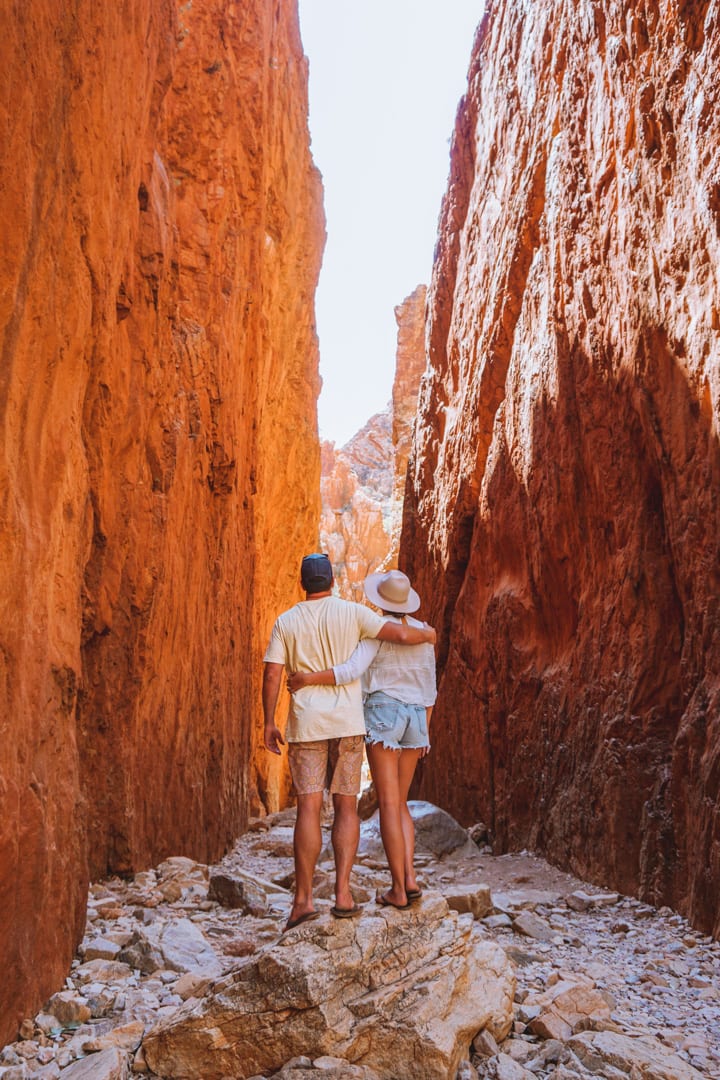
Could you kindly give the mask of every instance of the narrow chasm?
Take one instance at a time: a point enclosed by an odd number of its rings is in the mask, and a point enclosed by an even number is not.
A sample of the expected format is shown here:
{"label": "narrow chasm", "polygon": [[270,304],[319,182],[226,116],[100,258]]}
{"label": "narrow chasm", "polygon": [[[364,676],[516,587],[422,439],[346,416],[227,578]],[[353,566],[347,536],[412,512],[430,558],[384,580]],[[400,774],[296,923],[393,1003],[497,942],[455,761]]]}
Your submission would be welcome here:
{"label": "narrow chasm", "polygon": [[[0,1080],[124,1080],[129,1076],[254,1080],[716,1080],[720,1073],[720,425],[720,83],[719,4],[489,0],[474,39],[466,92],[459,106],[430,279],[396,306],[397,344],[392,400],[342,447],[319,439],[315,294],[325,240],[322,182],[310,152],[307,69],[295,0],[89,2],[58,10],[45,0],[28,0],[5,18],[0,85],[3,114],[0,417],[0,730]],[[306,552],[327,552],[340,598],[362,602],[368,574],[406,572],[437,635],[437,702],[409,796],[415,850],[400,903],[387,902],[392,860],[382,783],[362,790],[350,907],[338,900],[333,799],[324,797],[309,910],[297,919],[304,803],[292,793],[287,753],[268,754],[262,726],[263,658],[276,617],[303,598],[297,571]],[[292,699],[281,687],[277,723],[284,727]]]}

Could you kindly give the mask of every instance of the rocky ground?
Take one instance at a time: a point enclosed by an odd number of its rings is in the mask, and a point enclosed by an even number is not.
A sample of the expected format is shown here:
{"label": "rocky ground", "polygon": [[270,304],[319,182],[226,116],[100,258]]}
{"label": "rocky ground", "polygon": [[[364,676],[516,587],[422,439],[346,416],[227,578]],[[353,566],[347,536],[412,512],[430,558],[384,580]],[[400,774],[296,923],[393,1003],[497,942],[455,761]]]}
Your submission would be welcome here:
{"label": "rocky ground", "polygon": [[[437,915],[439,893],[446,898],[458,926],[470,924],[473,941],[498,943],[513,963],[516,984],[508,1035],[499,1040],[487,1029],[478,1032],[456,1076],[461,1080],[508,1080],[606,1078],[610,1080],[687,1080],[720,1077],[720,944],[693,931],[679,915],[580,883],[527,853],[494,858],[485,845],[482,826],[470,831],[472,841],[448,816],[418,804],[419,862],[426,895],[412,910],[413,926],[423,923],[423,907]],[[151,1074],[142,1042],[152,1027],[173,1017],[186,1000],[202,1001],[214,982],[278,942],[286,944],[324,925],[334,933],[340,921],[331,919],[332,871],[329,843],[321,856],[316,887],[322,919],[284,934],[292,883],[292,810],[256,822],[217,868],[174,857],[126,882],[115,878],[91,886],[86,935],[63,990],[50,999],[38,1015],[23,1022],[17,1041],[0,1051],[0,1078],[7,1080],[35,1077],[69,1080],[119,1080],[131,1074]],[[369,923],[377,910],[372,897],[388,881],[375,818],[365,822],[355,877],[356,899],[369,905],[360,920]],[[297,1055],[274,1076],[295,1080],[314,1077],[395,1080],[392,1069],[379,1072],[325,1055],[314,1059]],[[397,1075],[437,1076],[418,1065],[416,1072],[398,1069]],[[406,913],[391,913],[397,930]]]}

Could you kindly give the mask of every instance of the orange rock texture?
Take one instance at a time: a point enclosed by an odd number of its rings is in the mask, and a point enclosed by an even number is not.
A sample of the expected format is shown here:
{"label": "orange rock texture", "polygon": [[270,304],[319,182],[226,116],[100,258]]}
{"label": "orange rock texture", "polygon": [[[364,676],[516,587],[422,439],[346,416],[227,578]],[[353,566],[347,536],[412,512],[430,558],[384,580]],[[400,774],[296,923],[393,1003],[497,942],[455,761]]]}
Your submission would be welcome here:
{"label": "orange rock texture", "polygon": [[434,753],[424,772],[421,791],[468,821],[485,818],[499,851],[529,846],[588,878],[680,909],[705,930],[720,934],[720,287],[720,11],[716,3],[541,3],[493,2],[476,36],[466,97],[459,110],[428,307],[431,375],[424,381],[405,510],[401,563],[431,600],[430,616],[442,627],[440,696],[434,719]]}
{"label": "orange rock texture", "polygon": [[277,805],[286,784],[258,752],[261,655],[275,614],[298,597],[298,558],[317,543],[319,460],[315,414],[318,381],[313,299],[324,233],[320,179],[311,162],[307,124],[307,69],[291,0],[225,2],[27,0],[6,12],[0,49],[2,244],[0,251],[0,325],[2,329],[0,489],[0,690],[3,739],[0,749],[0,935],[4,976],[0,992],[0,1044],[15,1035],[17,1021],[61,983],[83,928],[87,878],[138,868],[173,852],[213,859],[241,831],[252,808]]}

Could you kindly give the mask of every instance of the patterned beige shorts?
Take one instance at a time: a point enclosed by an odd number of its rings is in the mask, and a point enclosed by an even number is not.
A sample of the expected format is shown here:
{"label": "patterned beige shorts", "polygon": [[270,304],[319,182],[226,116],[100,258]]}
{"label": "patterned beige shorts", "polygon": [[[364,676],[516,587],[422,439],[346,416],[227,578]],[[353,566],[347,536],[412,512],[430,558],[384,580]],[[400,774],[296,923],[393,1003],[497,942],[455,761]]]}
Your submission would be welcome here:
{"label": "patterned beige shorts", "polygon": [[332,739],[288,744],[288,759],[295,792],[300,795],[309,794],[327,789],[333,794],[348,795],[359,795],[363,759],[364,735],[358,735]]}

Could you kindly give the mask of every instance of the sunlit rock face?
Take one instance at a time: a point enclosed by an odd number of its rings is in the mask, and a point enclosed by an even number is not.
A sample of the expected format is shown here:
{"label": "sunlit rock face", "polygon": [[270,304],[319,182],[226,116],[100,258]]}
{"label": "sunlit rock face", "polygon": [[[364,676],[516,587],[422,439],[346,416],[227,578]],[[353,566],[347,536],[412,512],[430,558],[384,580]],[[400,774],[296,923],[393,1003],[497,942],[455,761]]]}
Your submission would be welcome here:
{"label": "sunlit rock face", "polygon": [[218,855],[243,826],[251,807],[276,804],[286,785],[257,751],[260,662],[273,617],[298,596],[298,559],[317,543],[319,464],[315,412],[318,378],[312,304],[323,238],[321,185],[308,152],[306,70],[293,2],[172,4],[169,0],[61,4],[28,0],[4,17],[0,85],[5,134],[0,155],[3,240],[0,262],[1,373],[0,694],[2,701],[0,844],[0,937],[4,976],[0,990],[0,1044],[63,978],[84,923],[87,878],[133,869],[179,851],[204,860]]}
{"label": "sunlit rock face", "polygon": [[396,566],[400,539],[407,469],[417,411],[420,381],[426,367],[425,340],[425,310],[427,291],[426,285],[420,285],[394,310],[398,330],[397,337],[396,367],[392,398],[393,481],[391,513],[391,563]]}
{"label": "sunlit rock face", "polygon": [[424,379],[404,517],[401,564],[432,599],[432,615],[442,629],[440,698],[433,720],[433,752],[420,792],[466,820],[488,819],[498,848],[534,847],[585,877],[680,908],[704,929],[720,934],[720,610],[720,293],[716,274],[720,259],[720,14],[717,4],[508,3],[493,3],[476,36],[466,97],[459,112],[428,307],[429,375]]}
{"label": "sunlit rock face", "polygon": [[322,442],[321,492],[322,510],[320,530],[322,548],[331,558],[339,594],[345,598],[359,601],[363,599],[362,583],[366,576],[384,566],[390,551],[390,521],[393,477],[392,424],[390,408],[374,416],[346,445],[337,450],[332,442]]}

